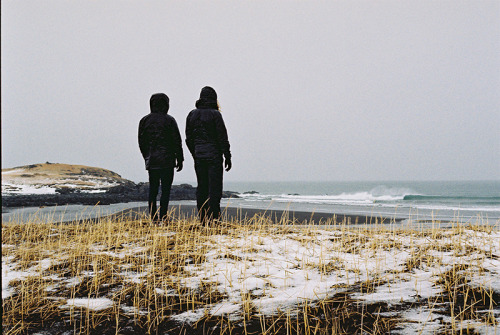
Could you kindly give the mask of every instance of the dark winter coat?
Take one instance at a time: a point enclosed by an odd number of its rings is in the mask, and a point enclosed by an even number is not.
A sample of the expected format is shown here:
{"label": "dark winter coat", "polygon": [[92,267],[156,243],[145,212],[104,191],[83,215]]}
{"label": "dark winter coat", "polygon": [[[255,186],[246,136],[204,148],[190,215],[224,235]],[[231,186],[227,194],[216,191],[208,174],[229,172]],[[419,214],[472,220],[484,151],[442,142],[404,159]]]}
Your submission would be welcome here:
{"label": "dark winter coat", "polygon": [[140,150],[143,156],[147,170],[153,169],[174,168],[176,160],[182,162],[184,159],[183,155],[182,142],[177,124],[174,118],[168,115],[169,103],[168,97],[164,94],[156,94],[152,96],[150,101],[151,113],[142,118],[139,124],[138,138]]}
{"label": "dark winter coat", "polygon": [[193,110],[188,114],[186,122],[186,143],[194,159],[210,159],[221,158],[223,154],[226,159],[231,159],[230,147],[227,132],[221,113],[215,108],[209,104],[204,104],[199,102],[196,109]]}

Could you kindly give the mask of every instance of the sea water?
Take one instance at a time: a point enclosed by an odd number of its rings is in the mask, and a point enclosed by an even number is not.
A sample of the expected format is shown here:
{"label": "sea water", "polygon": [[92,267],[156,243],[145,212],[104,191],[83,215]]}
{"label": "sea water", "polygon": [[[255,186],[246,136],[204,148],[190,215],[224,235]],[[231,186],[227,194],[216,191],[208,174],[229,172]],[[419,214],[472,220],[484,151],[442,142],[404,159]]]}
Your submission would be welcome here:
{"label": "sea water", "polygon": [[292,211],[305,211],[326,213],[347,214],[376,217],[380,216],[394,218],[410,219],[416,221],[452,221],[464,223],[475,223],[498,224],[500,220],[500,181],[395,181],[329,182],[225,182],[225,189],[240,192],[240,199],[233,199],[222,201],[227,206],[232,206],[248,208],[284,209]]}
{"label": "sea water", "polygon": [[87,220],[110,215],[127,209],[140,207],[144,206],[147,207],[147,202],[130,202],[126,203],[119,203],[107,205],[97,205],[93,206],[85,205],[72,205],[50,206],[15,208],[2,208],[2,222],[32,222],[36,223],[41,222],[63,222]]}
{"label": "sea water", "polygon": [[[394,181],[374,182],[326,182],[225,182],[223,189],[238,192],[240,198],[222,199],[221,207],[228,206],[242,208],[272,209],[335,214],[348,214],[372,217],[380,217],[404,219],[404,222],[449,222],[500,225],[500,181],[451,181],[413,182]],[[45,221],[68,221],[86,219],[113,214],[124,209],[147,206],[147,202],[132,202],[107,205],[91,206],[73,205],[41,208],[33,207],[15,209],[3,208],[2,221],[29,221],[35,218],[41,218]],[[193,205],[196,201],[171,201],[172,205],[185,203]]]}

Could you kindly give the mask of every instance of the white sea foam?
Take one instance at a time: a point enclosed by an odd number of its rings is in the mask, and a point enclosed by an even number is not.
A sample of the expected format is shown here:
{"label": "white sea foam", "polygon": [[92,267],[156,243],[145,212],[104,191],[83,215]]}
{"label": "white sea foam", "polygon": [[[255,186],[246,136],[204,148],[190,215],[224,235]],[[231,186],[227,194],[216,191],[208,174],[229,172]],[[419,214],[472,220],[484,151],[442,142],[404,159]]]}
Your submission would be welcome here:
{"label": "white sea foam", "polygon": [[409,207],[417,209],[433,210],[438,211],[451,211],[462,212],[466,211],[483,212],[500,212],[500,206],[474,206],[470,205],[458,206],[454,205],[422,204],[409,204],[404,206],[400,204],[377,204],[377,206],[384,207],[394,208],[395,207]]}
{"label": "white sea foam", "polygon": [[342,193],[338,195],[323,195],[318,196],[314,195],[310,196],[292,195],[282,195],[272,199],[278,201],[290,202],[294,202],[335,204],[372,204],[376,201],[389,201],[402,200],[404,196],[380,195],[376,196],[369,192],[357,192],[355,193]]}
{"label": "white sea foam", "polygon": [[403,200],[406,195],[411,194],[416,194],[411,189],[403,188],[390,188],[379,186],[370,191],[352,192],[344,192],[334,195],[309,195],[287,194],[271,195],[273,194],[240,194],[239,196],[244,199],[257,201],[268,200],[280,202],[292,202],[318,204],[333,204],[356,205],[370,205],[380,201],[398,201]]}

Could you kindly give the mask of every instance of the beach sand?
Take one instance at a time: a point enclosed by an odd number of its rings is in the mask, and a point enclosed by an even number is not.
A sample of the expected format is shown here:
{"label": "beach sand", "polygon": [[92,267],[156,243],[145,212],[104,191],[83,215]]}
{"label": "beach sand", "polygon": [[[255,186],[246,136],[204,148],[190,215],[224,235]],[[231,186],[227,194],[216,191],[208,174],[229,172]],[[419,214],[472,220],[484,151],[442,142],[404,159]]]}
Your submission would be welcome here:
{"label": "beach sand", "polygon": [[[397,223],[403,220],[403,218],[383,217],[373,217],[357,215],[322,213],[312,212],[257,209],[253,208],[229,207],[221,208],[223,219],[229,221],[240,221],[252,218],[256,216],[262,216],[268,218],[274,223],[283,222],[283,220],[296,224],[320,224],[333,223],[356,224],[366,224]],[[173,212],[173,218],[189,218],[197,215],[197,210],[195,205],[187,204],[181,204],[179,205],[173,205],[169,206],[169,211]],[[118,218],[125,217],[131,219],[137,219],[146,217],[147,213],[147,207],[139,207],[128,209],[111,215]]]}

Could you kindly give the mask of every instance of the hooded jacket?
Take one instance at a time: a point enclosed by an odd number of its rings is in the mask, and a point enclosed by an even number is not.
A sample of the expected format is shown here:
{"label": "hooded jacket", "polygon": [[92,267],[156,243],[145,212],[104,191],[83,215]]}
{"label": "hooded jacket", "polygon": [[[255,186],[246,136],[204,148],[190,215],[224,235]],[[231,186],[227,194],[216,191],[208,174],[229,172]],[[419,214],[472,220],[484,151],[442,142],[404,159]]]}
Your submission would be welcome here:
{"label": "hooded jacket", "polygon": [[224,156],[227,160],[231,159],[230,146],[228,139],[227,131],[221,114],[217,105],[217,96],[214,90],[210,87],[204,87],[200,95],[200,99],[196,103],[196,108],[188,114],[186,122],[186,143],[194,159],[214,159]]}
{"label": "hooded jacket", "polygon": [[182,162],[184,159],[183,155],[182,142],[177,124],[174,118],[167,114],[169,107],[169,99],[165,94],[159,93],[152,96],[150,100],[150,105],[151,113],[142,118],[139,124],[138,137],[140,150],[145,161],[146,169],[149,170],[153,169],[174,168],[176,160]]}

